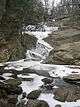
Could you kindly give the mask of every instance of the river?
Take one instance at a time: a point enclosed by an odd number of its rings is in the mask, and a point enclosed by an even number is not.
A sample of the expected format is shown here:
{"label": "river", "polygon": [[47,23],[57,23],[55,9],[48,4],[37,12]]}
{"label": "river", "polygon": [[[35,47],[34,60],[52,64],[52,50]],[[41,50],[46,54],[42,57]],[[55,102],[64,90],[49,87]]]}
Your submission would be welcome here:
{"label": "river", "polygon": [[[7,66],[7,67],[4,68],[8,70],[10,69],[14,69],[20,72],[24,69],[28,68],[32,70],[34,70],[37,72],[35,73],[29,73],[29,75],[27,75],[19,74],[18,77],[27,78],[31,78],[34,80],[30,81],[22,81],[21,88],[22,86],[23,92],[26,92],[27,94],[34,90],[36,90],[40,89],[42,85],[43,85],[45,84],[41,81],[46,77],[56,77],[54,78],[58,77],[62,78],[67,75],[72,74],[73,70],[74,67],[76,73],[77,71],[77,74],[80,74],[80,68],[75,69],[75,66],[63,65],[55,65],[47,64],[43,64],[43,61],[48,57],[49,53],[53,48],[54,47],[52,47],[42,39],[46,38],[51,32],[58,30],[58,28],[56,27],[49,27],[45,26],[45,30],[46,29],[43,33],[43,31],[25,31],[26,34],[27,32],[27,34],[35,36],[38,40],[37,39],[36,47],[29,50],[27,50],[26,57],[26,59],[24,59],[17,61],[10,62],[6,62]],[[48,91],[47,93],[46,91],[42,93],[41,94],[38,99],[41,100],[42,100],[46,101],[49,105],[49,107],[55,107],[55,105],[60,104],[61,106],[62,107],[78,107],[80,106],[80,102],[79,100],[76,102],[61,102],[57,100],[54,99],[54,93],[53,95],[52,91]],[[7,79],[10,74],[8,72],[7,74],[5,73],[4,75]],[[21,95],[18,97],[18,101],[21,101],[21,96],[23,95]],[[56,85],[54,85],[53,88],[58,88],[58,86]],[[5,64],[0,64],[0,66],[4,65]],[[25,99],[25,102],[27,102],[27,99]]]}

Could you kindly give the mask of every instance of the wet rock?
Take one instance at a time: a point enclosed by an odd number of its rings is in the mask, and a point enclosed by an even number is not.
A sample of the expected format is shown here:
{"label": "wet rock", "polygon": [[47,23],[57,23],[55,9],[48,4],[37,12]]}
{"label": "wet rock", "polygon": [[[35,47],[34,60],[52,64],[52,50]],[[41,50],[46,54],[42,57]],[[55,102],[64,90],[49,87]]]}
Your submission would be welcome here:
{"label": "wet rock", "polygon": [[[12,73],[11,77],[12,76],[15,75],[16,72],[16,75],[18,71],[12,69],[8,70],[4,68],[8,67],[8,64],[5,64],[5,66],[0,67],[0,75],[3,75],[5,73]],[[10,78],[10,75],[9,76]]]}
{"label": "wet rock", "polygon": [[5,70],[4,69],[5,66],[1,66],[0,69],[0,75],[2,75],[3,74]]}
{"label": "wet rock", "polygon": [[43,84],[50,84],[54,81],[53,80],[52,78],[45,78],[41,80],[45,83]]}
{"label": "wet rock", "polygon": [[17,77],[17,73],[15,73],[10,76],[11,77],[15,79],[19,78]]}
{"label": "wet rock", "polygon": [[20,79],[9,79],[5,81],[6,83],[12,86],[16,86],[15,87],[21,84],[22,83]]}
{"label": "wet rock", "polygon": [[63,102],[65,102],[67,98],[68,92],[65,88],[60,88],[56,89],[56,91],[54,93],[55,96],[53,97],[57,100]]}
{"label": "wet rock", "polygon": [[11,91],[10,89],[11,93],[20,95],[23,91],[21,87],[19,86],[17,86],[14,90],[14,87]]}
{"label": "wet rock", "polygon": [[61,105],[57,105],[54,107],[61,107]]}
{"label": "wet rock", "polygon": [[72,71],[73,74],[75,74],[79,72]]}
{"label": "wet rock", "polygon": [[7,94],[21,94],[22,92],[22,88],[20,86],[13,84],[8,84],[4,82],[0,82],[0,88],[1,90],[5,90]]}
{"label": "wet rock", "polygon": [[45,70],[36,70],[36,74],[47,77],[50,77],[50,74]]}
{"label": "wet rock", "polygon": [[29,99],[37,99],[41,93],[41,90],[35,90],[31,92],[27,95],[28,100]]}
{"label": "wet rock", "polygon": [[24,75],[28,75],[28,73],[35,73],[37,71],[27,68],[23,69],[20,73],[22,73]]}
{"label": "wet rock", "polygon": [[48,106],[47,102],[40,100],[29,100],[27,103],[27,107],[49,107],[49,104]]}
{"label": "wet rock", "polygon": [[26,94],[25,91],[22,95],[22,99],[26,98]]}
{"label": "wet rock", "polygon": [[80,80],[80,75],[78,74],[72,74],[68,76],[64,76],[63,79],[65,80],[78,81]]}
{"label": "wet rock", "polygon": [[18,95],[22,93],[23,90],[22,89],[20,86],[16,86],[16,87],[11,86],[7,88],[5,88],[8,94],[18,94]]}
{"label": "wet rock", "polygon": [[56,89],[55,88],[54,94],[54,98],[59,101],[63,102],[68,101],[66,102],[71,102],[76,101],[80,99],[80,87],[75,85],[67,85],[69,86],[60,87]]}
{"label": "wet rock", "polygon": [[5,80],[5,78],[1,76],[0,75],[0,80]]}
{"label": "wet rock", "polygon": [[64,76],[63,79],[63,80],[67,82],[76,84],[80,84],[80,75],[78,74],[72,74],[68,76]]}
{"label": "wet rock", "polygon": [[52,90],[53,88],[53,84],[47,84],[49,85],[45,85],[45,88],[48,90]]}
{"label": "wet rock", "polygon": [[52,92],[54,85],[52,84],[45,84],[47,85],[43,85],[41,86],[42,92],[46,93],[44,92]]}

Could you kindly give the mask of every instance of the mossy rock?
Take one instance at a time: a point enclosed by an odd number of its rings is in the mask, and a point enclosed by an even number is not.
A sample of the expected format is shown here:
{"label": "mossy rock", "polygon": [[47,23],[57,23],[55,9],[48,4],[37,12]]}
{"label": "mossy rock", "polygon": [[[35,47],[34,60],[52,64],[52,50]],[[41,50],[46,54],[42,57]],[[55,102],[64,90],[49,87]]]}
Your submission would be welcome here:
{"label": "mossy rock", "polygon": [[[6,92],[8,94],[14,94],[12,95],[17,94],[18,95],[22,93],[22,88],[19,86],[17,85],[20,85],[21,82],[17,80],[17,83],[16,80],[14,80],[8,79],[10,80],[6,80],[6,82],[0,82],[0,89],[3,90],[5,90],[1,92],[1,95],[7,95],[6,94],[2,92]],[[3,93],[4,94],[2,94],[2,93]]]}
{"label": "mossy rock", "polygon": [[16,86],[15,87],[21,84],[22,83],[20,79],[8,79],[10,80],[6,80],[5,82],[10,85],[12,86]]}
{"label": "mossy rock", "polygon": [[41,93],[41,90],[35,90],[31,92],[30,92],[27,97],[29,99],[37,99]]}

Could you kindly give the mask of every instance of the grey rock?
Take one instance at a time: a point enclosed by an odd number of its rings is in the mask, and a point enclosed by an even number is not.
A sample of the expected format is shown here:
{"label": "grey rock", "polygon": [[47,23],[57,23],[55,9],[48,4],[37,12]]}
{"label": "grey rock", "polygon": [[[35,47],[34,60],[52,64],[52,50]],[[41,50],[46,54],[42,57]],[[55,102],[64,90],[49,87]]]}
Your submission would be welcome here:
{"label": "grey rock", "polygon": [[54,107],[61,107],[61,105],[57,105]]}
{"label": "grey rock", "polygon": [[52,78],[45,78],[41,80],[45,83],[43,84],[50,84],[54,81],[53,80]]}
{"label": "grey rock", "polygon": [[64,75],[63,80],[69,83],[80,84],[80,75],[78,74],[70,74],[72,75],[65,76]]}

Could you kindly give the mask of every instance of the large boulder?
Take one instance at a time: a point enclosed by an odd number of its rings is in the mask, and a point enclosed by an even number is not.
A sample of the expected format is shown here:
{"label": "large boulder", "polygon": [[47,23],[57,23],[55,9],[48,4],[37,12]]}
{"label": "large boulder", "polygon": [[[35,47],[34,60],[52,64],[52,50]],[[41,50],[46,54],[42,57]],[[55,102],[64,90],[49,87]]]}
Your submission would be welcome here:
{"label": "large boulder", "polygon": [[19,39],[16,37],[17,38],[13,37],[12,39],[6,40],[2,41],[4,40],[0,41],[0,62],[5,62],[11,60],[17,60],[21,59],[25,57],[25,50],[21,44]]}
{"label": "large boulder", "polygon": [[68,29],[64,30],[52,33],[50,36],[45,39],[45,41],[46,41],[54,47],[54,49],[50,52],[49,56],[46,60],[46,63],[59,64],[73,64],[80,65],[80,31],[75,29]]}
{"label": "large boulder", "polygon": [[64,88],[60,88],[56,89],[56,91],[54,93],[55,97],[54,95],[54,98],[59,101],[64,102],[66,101],[68,95],[68,91]]}
{"label": "large boulder", "polygon": [[80,74],[70,74],[72,75],[65,76],[64,75],[63,80],[69,83],[80,84]]}
{"label": "large boulder", "polygon": [[4,62],[8,61],[17,60],[21,59],[26,58],[26,50],[36,46],[37,38],[33,36],[27,34],[23,34],[23,35],[20,36],[20,35],[17,36],[16,34],[16,37],[12,36],[13,37],[7,40],[2,39],[4,40],[0,40],[0,62]]}
{"label": "large boulder", "polygon": [[6,91],[7,94],[14,94],[12,95],[17,94],[21,94],[22,93],[22,89],[19,85],[21,84],[21,81],[20,80],[10,79],[8,80],[7,80],[4,82],[0,82],[0,89]]}
{"label": "large boulder", "polygon": [[66,86],[60,87],[56,89],[55,88],[54,94],[54,98],[59,101],[63,102],[68,101],[66,102],[71,102],[76,101],[80,99],[80,87],[75,85],[74,86],[70,85],[65,84],[67,85]]}

